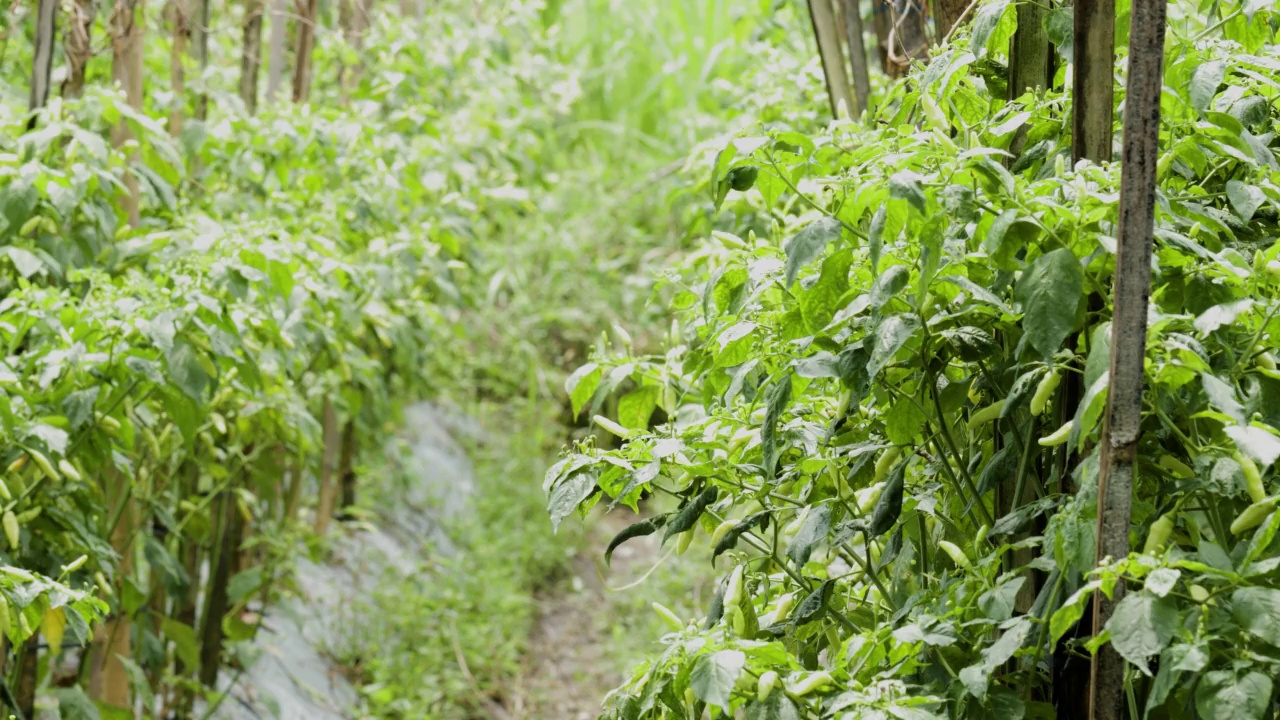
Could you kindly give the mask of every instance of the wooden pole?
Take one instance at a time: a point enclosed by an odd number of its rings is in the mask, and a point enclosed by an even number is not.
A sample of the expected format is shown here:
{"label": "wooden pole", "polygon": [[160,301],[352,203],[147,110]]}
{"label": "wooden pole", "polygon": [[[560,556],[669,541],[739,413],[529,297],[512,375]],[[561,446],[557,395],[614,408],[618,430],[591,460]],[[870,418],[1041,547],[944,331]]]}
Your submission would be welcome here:
{"label": "wooden pole", "polygon": [[250,115],[256,112],[258,92],[258,84],[261,62],[261,53],[264,0],[246,0],[245,9],[239,90],[240,97]]}
{"label": "wooden pole", "polygon": [[808,0],[811,20],[823,67],[832,113],[835,118],[855,116],[857,112],[846,71],[840,44],[840,31],[837,26],[831,0]]}
{"label": "wooden pole", "polygon": [[28,122],[29,129],[34,127],[36,120],[35,112],[44,107],[47,102],[50,86],[53,52],[55,40],[55,22],[58,0],[38,0],[31,83],[29,97],[29,108],[31,116]]}
{"label": "wooden pole", "polygon": [[950,36],[954,27],[962,18],[971,0],[933,0],[933,5],[936,35],[939,41]]}
{"label": "wooden pole", "polygon": [[[117,0],[111,19],[112,47],[113,51],[112,72],[113,79],[123,90],[130,106],[141,111],[143,103],[144,48],[143,44],[144,24],[146,15],[145,0]],[[132,173],[125,173],[126,195],[121,202],[130,224],[136,226],[140,219],[140,191],[137,177]],[[113,143],[118,147],[130,141],[133,136],[126,122],[122,119],[113,130]]]}
{"label": "wooden pole", "polygon": [[868,111],[868,102],[870,91],[869,69],[868,64],[869,60],[864,37],[864,28],[860,0],[842,0],[846,40],[849,51],[855,101],[855,112],[860,114]]}
{"label": "wooden pole", "polygon": [[1009,73],[1008,96],[1010,100],[1016,99],[1028,90],[1047,89],[1051,86],[1054,68],[1051,44],[1044,26],[1044,21],[1048,14],[1046,6],[1040,3],[1024,2],[1016,5],[1017,27],[1012,41]]}
{"label": "wooden pole", "polygon": [[333,514],[338,489],[335,478],[340,448],[342,442],[336,410],[330,402],[324,405],[322,425],[323,441],[322,458],[319,489],[314,530],[318,536],[326,533]]}
{"label": "wooden pole", "polygon": [[[1141,433],[1141,419],[1158,157],[1166,0],[1133,0],[1124,119],[1116,267],[1113,285],[1113,307],[1109,389],[1102,440],[1098,485],[1097,561],[1127,557],[1134,470]],[[1125,662],[1109,643],[1100,650],[1093,663],[1090,687],[1090,720],[1122,720],[1127,714],[1124,680]],[[1093,635],[1101,633],[1124,593],[1124,581],[1118,582],[1111,600],[1095,593]]]}
{"label": "wooden pole", "polygon": [[266,94],[266,100],[268,104],[274,103],[278,95],[284,74],[286,36],[287,32],[287,10],[288,0],[271,0],[271,17],[269,43],[268,68],[268,80]]}
{"label": "wooden pole", "polygon": [[311,82],[312,70],[311,66],[314,43],[315,26],[318,0],[297,0],[299,15],[292,94],[293,103],[302,103],[308,101]]}
{"label": "wooden pole", "polygon": [[186,108],[185,97],[185,72],[183,64],[191,31],[190,9],[188,0],[171,0],[169,5],[172,25],[172,39],[170,55],[170,83],[173,96],[168,128],[171,135],[177,136],[181,131]]}
{"label": "wooden pole", "polygon": [[96,0],[75,0],[71,5],[71,10],[63,40],[67,62],[67,74],[61,89],[64,98],[79,97],[83,90],[86,67],[92,55],[91,37],[96,13]]}
{"label": "wooden pole", "polygon": [[1112,158],[1114,55],[1115,0],[1075,0],[1074,9],[1073,70],[1073,157],[1077,160],[1086,159],[1096,162],[1108,161]]}

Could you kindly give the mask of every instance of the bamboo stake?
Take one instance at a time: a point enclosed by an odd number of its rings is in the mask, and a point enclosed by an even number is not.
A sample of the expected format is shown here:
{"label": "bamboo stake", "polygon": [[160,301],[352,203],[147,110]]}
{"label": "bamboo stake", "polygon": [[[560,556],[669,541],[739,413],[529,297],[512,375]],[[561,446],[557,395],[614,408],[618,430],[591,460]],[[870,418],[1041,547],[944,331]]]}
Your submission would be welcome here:
{"label": "bamboo stake", "polygon": [[[1158,159],[1166,0],[1133,0],[1124,120],[1116,266],[1114,288],[1109,390],[1102,441],[1098,486],[1097,560],[1127,557],[1134,468],[1141,432],[1141,418],[1156,188],[1156,168]],[[1093,662],[1090,689],[1090,718],[1094,720],[1120,720],[1126,716],[1124,661],[1110,644],[1103,647]],[[1096,593],[1092,628],[1095,636],[1102,632],[1125,591],[1121,580],[1110,600]]]}
{"label": "bamboo stake", "polygon": [[244,21],[239,91],[241,99],[250,115],[256,112],[258,92],[258,84],[261,62],[261,51],[264,4],[263,0],[246,0]]}

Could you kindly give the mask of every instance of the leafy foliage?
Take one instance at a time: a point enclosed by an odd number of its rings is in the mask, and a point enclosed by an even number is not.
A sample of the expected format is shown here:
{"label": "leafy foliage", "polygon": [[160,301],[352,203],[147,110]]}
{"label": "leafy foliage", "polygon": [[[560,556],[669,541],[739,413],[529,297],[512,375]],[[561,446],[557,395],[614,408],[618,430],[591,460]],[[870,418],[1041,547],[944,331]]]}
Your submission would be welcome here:
{"label": "leafy foliage", "polygon": [[[1274,473],[1280,420],[1275,413],[1280,207],[1277,15],[1266,7],[1222,9],[1222,21],[1202,20],[1190,4],[1180,5],[1166,56],[1151,326],[1130,555],[1094,567],[1098,439],[1106,396],[1118,167],[1070,162],[1070,96],[1056,90],[1004,102],[992,91],[1017,23],[1013,5],[997,1],[980,7],[973,27],[886,94],[865,127],[842,121],[825,130],[772,124],[732,139],[715,159],[707,188],[720,208],[720,224],[669,278],[677,318],[665,356],[602,351],[574,392],[584,404],[623,389],[651,397],[667,419],[641,431],[635,423],[618,450],[581,443],[547,474],[550,493],[572,485],[585,512],[603,501],[638,509],[643,492],[670,497],[708,533],[742,527],[733,544],[715,543],[723,589],[706,617],[662,638],[666,649],[646,661],[608,700],[607,718],[700,718],[706,707],[746,717],[1052,717],[1056,675],[1088,669],[1088,657],[1108,642],[1132,665],[1130,705],[1163,717],[1270,717],[1273,703],[1275,569],[1280,566]],[[1129,588],[1105,632],[1095,638],[1079,623],[1095,594],[1111,595],[1122,577]],[[751,189],[717,184],[753,168]],[[761,683],[776,672],[787,692],[765,693]],[[630,382],[605,384],[617,372]]]}

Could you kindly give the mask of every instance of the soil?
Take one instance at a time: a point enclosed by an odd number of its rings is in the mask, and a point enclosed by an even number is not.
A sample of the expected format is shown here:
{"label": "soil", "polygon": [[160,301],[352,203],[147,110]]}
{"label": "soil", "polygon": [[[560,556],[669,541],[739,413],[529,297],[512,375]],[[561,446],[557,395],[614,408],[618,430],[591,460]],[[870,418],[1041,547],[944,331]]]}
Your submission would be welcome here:
{"label": "soil", "polygon": [[[615,534],[636,518],[617,513],[598,518],[592,525],[582,549],[571,561],[572,577],[552,591],[539,596],[540,612],[525,661],[525,669],[511,714],[512,720],[595,720],[600,714],[602,700],[608,692],[623,682],[625,669],[611,650],[614,605],[602,579],[601,550]],[[622,585],[644,573],[660,557],[658,542],[651,536],[629,542],[616,549],[607,576],[611,585]]]}

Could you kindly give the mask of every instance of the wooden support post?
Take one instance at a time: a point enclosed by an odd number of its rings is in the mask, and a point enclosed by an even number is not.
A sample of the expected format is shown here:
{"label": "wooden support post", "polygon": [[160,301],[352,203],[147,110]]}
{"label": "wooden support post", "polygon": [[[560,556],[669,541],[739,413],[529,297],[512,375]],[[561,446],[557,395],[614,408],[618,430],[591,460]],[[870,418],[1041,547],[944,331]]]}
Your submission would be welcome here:
{"label": "wooden support post", "polygon": [[86,67],[92,55],[91,35],[96,13],[96,0],[74,0],[64,35],[64,45],[67,62],[67,74],[61,89],[63,97],[70,98],[79,97],[83,90]]}
{"label": "wooden support post", "polygon": [[1114,50],[1115,0],[1075,0],[1074,13],[1072,119],[1074,160],[1086,159],[1096,162],[1109,161],[1112,156],[1114,81]]}
{"label": "wooden support post", "polygon": [[830,0],[808,0],[813,29],[823,67],[833,118],[849,117],[857,114],[845,66],[840,41],[841,31],[838,29]]}
{"label": "wooden support post", "polygon": [[842,0],[845,33],[852,73],[855,104],[854,109],[855,114],[865,113],[869,110],[868,105],[870,90],[869,70],[868,66],[869,60],[864,38],[864,28],[860,0]]}
{"label": "wooden support post", "polygon": [[32,76],[29,97],[29,108],[31,116],[28,122],[29,129],[34,127],[36,120],[36,111],[44,107],[47,101],[50,87],[53,52],[55,37],[55,22],[58,0],[39,0],[36,15],[36,29],[33,53]]}
{"label": "wooden support post", "polygon": [[297,0],[296,5],[299,13],[292,93],[293,102],[298,103],[308,102],[312,71],[311,65],[313,52],[318,0]]}
{"label": "wooden support post", "polygon": [[250,115],[256,112],[258,92],[258,82],[261,63],[261,53],[264,0],[246,0],[245,9],[239,90],[240,97]]}
{"label": "wooden support post", "polygon": [[[1113,285],[1113,307],[1109,389],[1101,447],[1098,486],[1097,560],[1125,558],[1129,551],[1128,539],[1135,462],[1141,436],[1141,419],[1154,220],[1166,10],[1166,0],[1133,0],[1124,120],[1116,266]],[[1123,720],[1128,712],[1124,687],[1124,661],[1109,643],[1094,658],[1090,687],[1090,720]],[[1099,593],[1094,595],[1093,635],[1101,633],[1125,591],[1121,580],[1110,601]]]}

